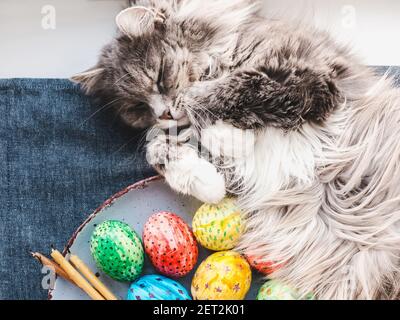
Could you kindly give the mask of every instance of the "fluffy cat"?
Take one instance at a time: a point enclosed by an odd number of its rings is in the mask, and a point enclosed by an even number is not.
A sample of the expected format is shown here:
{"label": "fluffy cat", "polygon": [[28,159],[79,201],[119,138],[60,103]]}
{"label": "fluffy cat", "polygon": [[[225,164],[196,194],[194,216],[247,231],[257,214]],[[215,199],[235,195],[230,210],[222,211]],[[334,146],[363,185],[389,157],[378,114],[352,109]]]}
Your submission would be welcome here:
{"label": "fluffy cat", "polygon": [[[228,193],[236,195],[246,218],[247,229],[236,250],[280,266],[270,277],[282,280],[305,295],[312,291],[318,299],[394,299],[399,297],[400,245],[400,146],[400,94],[389,77],[379,78],[327,34],[307,26],[265,19],[258,16],[258,2],[246,0],[144,0],[116,17],[120,33],[114,41],[105,47],[96,66],[74,78],[88,93],[109,106],[117,108],[123,120],[133,127],[149,128],[191,127],[175,135],[157,135],[148,145],[149,160],[164,176],[173,189],[208,202],[217,202]],[[190,140],[194,136],[212,156],[206,157]]]}

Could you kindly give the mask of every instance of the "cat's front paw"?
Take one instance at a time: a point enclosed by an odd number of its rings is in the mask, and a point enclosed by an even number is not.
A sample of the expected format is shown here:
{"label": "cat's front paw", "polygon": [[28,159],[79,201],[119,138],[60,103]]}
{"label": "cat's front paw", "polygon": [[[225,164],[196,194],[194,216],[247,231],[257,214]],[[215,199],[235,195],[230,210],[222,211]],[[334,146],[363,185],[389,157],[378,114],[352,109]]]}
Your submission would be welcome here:
{"label": "cat's front paw", "polygon": [[163,167],[172,161],[176,161],[184,156],[184,149],[180,149],[184,144],[189,142],[192,134],[191,128],[184,130],[177,136],[173,136],[167,135],[163,133],[150,138],[150,141],[147,146],[147,152],[146,154],[148,163],[153,166],[158,167]]}
{"label": "cat's front paw", "polygon": [[148,143],[147,148],[146,156],[148,163],[157,169],[157,170],[163,168],[167,163],[169,158],[170,148],[168,144],[168,140],[166,135],[159,135],[153,139]]}
{"label": "cat's front paw", "polygon": [[209,165],[208,167],[204,166],[201,171],[200,175],[196,176],[192,183],[191,188],[191,195],[195,197],[201,201],[207,203],[216,204],[220,202],[225,197],[226,193],[225,181],[222,174],[218,173],[214,166],[208,163]]}
{"label": "cat's front paw", "polygon": [[169,162],[165,172],[165,178],[168,184],[176,191],[183,194],[190,195],[205,203],[219,203],[225,196],[226,192],[224,176],[217,171],[216,167],[209,162],[203,159],[198,157],[197,151],[187,145],[183,145],[180,149],[182,156],[181,158],[174,161]]}

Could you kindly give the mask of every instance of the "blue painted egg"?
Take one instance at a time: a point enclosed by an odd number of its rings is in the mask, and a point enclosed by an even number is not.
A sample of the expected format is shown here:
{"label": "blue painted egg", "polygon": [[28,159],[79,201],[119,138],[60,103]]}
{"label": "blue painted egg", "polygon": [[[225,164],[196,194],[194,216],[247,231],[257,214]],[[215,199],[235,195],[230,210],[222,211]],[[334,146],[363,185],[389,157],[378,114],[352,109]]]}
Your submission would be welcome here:
{"label": "blue painted egg", "polygon": [[131,285],[128,291],[127,300],[192,300],[189,294],[185,288],[179,283],[173,280],[163,276],[159,275],[147,275],[142,277]]}

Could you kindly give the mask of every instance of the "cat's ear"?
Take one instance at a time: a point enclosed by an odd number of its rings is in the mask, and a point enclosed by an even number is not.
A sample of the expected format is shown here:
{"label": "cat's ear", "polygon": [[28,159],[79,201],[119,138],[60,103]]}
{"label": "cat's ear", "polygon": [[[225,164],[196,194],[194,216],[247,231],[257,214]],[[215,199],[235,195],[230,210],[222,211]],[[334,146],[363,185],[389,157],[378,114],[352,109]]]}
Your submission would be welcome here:
{"label": "cat's ear", "polygon": [[136,7],[131,7],[124,10],[119,13],[116,18],[116,23],[120,31],[124,34],[132,38],[139,37],[150,33],[154,31],[156,23],[164,23],[165,17],[160,13],[156,12],[149,8],[142,6],[134,6]]}
{"label": "cat's ear", "polygon": [[99,82],[103,74],[104,70],[103,68],[96,66],[76,75],[71,78],[72,81],[81,85],[82,89],[88,94],[92,93],[93,89]]}

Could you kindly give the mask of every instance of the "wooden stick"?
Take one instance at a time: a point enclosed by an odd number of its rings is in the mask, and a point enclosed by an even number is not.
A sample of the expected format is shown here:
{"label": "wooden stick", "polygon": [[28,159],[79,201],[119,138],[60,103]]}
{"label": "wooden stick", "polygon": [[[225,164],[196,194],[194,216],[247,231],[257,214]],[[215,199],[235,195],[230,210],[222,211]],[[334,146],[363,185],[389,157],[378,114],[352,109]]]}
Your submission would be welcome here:
{"label": "wooden stick", "polygon": [[105,300],[83,277],[62,255],[59,251],[52,249],[51,255],[52,257],[61,267],[68,275],[74,282],[74,283],[89,295],[92,299],[97,300]]}
{"label": "wooden stick", "polygon": [[71,255],[69,260],[75,267],[93,286],[108,300],[117,300],[117,299],[109,290],[95,275],[89,268],[79,257],[75,255]]}
{"label": "wooden stick", "polygon": [[31,252],[31,255],[36,259],[44,266],[46,266],[50,268],[58,275],[64,279],[72,283],[73,284],[75,284],[60,266],[53,261],[49,259],[45,256],[40,253],[36,252]]}

